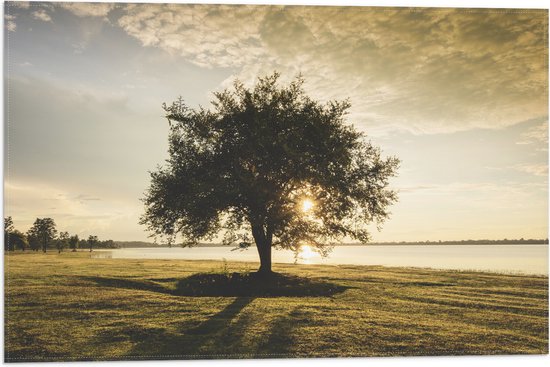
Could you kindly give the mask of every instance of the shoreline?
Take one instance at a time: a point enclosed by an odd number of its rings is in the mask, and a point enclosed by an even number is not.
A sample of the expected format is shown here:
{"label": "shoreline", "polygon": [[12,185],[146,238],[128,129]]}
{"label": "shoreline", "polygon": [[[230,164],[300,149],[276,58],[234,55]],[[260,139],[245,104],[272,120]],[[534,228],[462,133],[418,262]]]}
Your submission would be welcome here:
{"label": "shoreline", "polygon": [[[548,246],[549,243],[492,243],[489,242],[485,243],[462,243],[458,242],[456,243],[444,242],[440,243],[434,242],[432,243],[369,243],[365,244],[357,243],[331,245],[334,247],[344,247],[357,246],[364,247],[375,246],[379,247],[394,246],[498,246],[502,245],[525,246],[531,246],[535,245]],[[174,245],[170,247],[166,245],[155,245],[151,244],[150,246],[122,246],[116,249],[128,249],[151,248],[202,248],[200,247],[209,248],[234,248],[236,246],[216,244],[202,244],[191,246],[186,246]]]}
{"label": "shoreline", "polygon": [[[548,270],[547,273],[529,273],[518,271],[503,271],[484,269],[468,269],[442,268],[426,266],[412,266],[377,264],[353,264],[349,263],[335,264],[303,263],[296,263],[280,262],[274,261],[272,266],[287,267],[306,267],[311,269],[320,267],[341,268],[360,270],[362,268],[367,272],[377,268],[391,270],[395,270],[399,269],[407,271],[432,272],[444,272],[462,274],[475,274],[493,276],[536,277],[548,279],[550,275]],[[159,261],[164,262],[168,261],[173,262],[189,262],[198,264],[205,263],[211,263],[215,265],[243,265],[250,266],[253,272],[259,265],[259,261],[227,259],[196,259],[174,258],[167,259],[163,258],[132,258],[93,256],[94,252],[100,252],[104,253],[119,249],[96,249],[91,253],[85,250],[74,252],[63,252],[59,254],[53,251],[46,253],[46,256],[56,256],[78,255],[80,254],[89,256],[74,256],[77,257],[100,261],[104,260],[122,262],[126,261],[135,262],[140,262],[144,261],[151,262]],[[7,264],[5,257],[11,255],[20,256],[24,256],[26,252],[18,252],[11,254],[4,253],[4,264]],[[34,254],[39,256],[44,254],[40,252]]]}

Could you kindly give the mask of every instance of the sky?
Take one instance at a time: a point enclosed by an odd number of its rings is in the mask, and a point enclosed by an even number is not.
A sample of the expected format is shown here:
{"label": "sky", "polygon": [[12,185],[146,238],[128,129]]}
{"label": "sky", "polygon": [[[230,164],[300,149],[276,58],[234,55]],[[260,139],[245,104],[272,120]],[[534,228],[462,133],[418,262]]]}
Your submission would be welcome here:
{"label": "sky", "polygon": [[320,101],[349,99],[352,105],[348,119],[388,156],[393,154],[401,159],[400,175],[390,183],[399,193],[399,202],[391,208],[391,219],[372,233],[373,241],[402,241],[522,238],[548,238],[548,12],[544,10],[301,6],[73,3],[42,3],[6,2],[4,18],[4,216],[11,215],[16,228],[25,232],[37,217],[53,217],[59,229],[84,236],[98,235],[100,239],[147,240],[148,233],[138,223],[144,207],[140,200],[149,184],[149,173],[166,160],[168,125],[161,106],[182,96],[190,107],[209,106],[213,92],[230,87],[236,78],[251,86],[257,77],[279,71],[284,84],[302,73],[308,95]]}

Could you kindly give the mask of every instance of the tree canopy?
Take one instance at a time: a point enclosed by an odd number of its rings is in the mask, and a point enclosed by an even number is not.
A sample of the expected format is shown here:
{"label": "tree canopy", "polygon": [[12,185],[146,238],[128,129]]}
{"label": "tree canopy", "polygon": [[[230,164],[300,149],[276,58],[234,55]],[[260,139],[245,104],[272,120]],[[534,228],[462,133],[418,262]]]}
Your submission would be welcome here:
{"label": "tree canopy", "polygon": [[70,236],[68,241],[69,245],[73,252],[76,252],[78,247],[79,239],[78,235],[72,235],[74,236]]}
{"label": "tree canopy", "polygon": [[68,245],[70,236],[68,232],[64,231],[59,233],[58,237],[55,242],[58,252],[61,253],[65,247],[66,248]]}
{"label": "tree canopy", "polygon": [[28,242],[26,236],[21,232],[15,229],[13,221],[11,216],[9,216],[4,218],[4,240],[5,250],[12,251],[18,248],[24,251],[27,246],[28,246]]}
{"label": "tree canopy", "polygon": [[304,80],[300,77],[283,87],[278,83],[279,75],[275,74],[259,79],[253,88],[247,88],[237,80],[232,89],[214,93],[213,109],[190,108],[180,100],[163,107],[170,125],[168,158],[166,164],[151,173],[151,184],[144,197],[145,211],[140,222],[157,236],[173,237],[181,236],[184,246],[223,235],[223,243],[246,247],[255,242],[261,261],[260,272],[271,272],[271,247],[297,250],[305,243],[323,252],[332,244],[346,238],[366,242],[369,238],[369,225],[374,222],[379,226],[389,215],[388,208],[396,199],[396,193],[388,187],[390,178],[396,174],[400,160],[394,157],[383,158],[379,149],[373,145],[345,119],[350,106],[347,100],[321,103],[308,97],[303,88]]}
{"label": "tree canopy", "polygon": [[93,251],[93,247],[97,246],[99,244],[99,240],[97,236],[93,235],[90,235],[87,240],[87,242],[89,246],[89,251],[91,252]]}
{"label": "tree canopy", "polygon": [[71,236],[68,231],[62,231],[58,233],[55,222],[52,218],[37,218],[31,227],[25,234],[15,229],[12,216],[4,217],[4,229],[5,251],[13,251],[18,248],[23,251],[29,246],[32,251],[38,251],[41,247],[44,253],[48,247],[54,247],[61,253],[68,245],[76,253],[78,246],[82,247],[89,246],[91,252],[93,247],[102,248],[117,248],[121,246],[113,240],[100,240],[96,235],[89,235],[88,240],[80,239],[76,234]]}
{"label": "tree canopy", "polygon": [[13,244],[10,240],[10,236],[13,231],[15,230],[14,228],[13,221],[11,216],[7,216],[9,217],[4,217],[4,242],[5,250],[11,251],[15,248]]}
{"label": "tree canopy", "polygon": [[11,216],[9,216],[4,218],[4,231],[5,233],[9,233],[14,231],[14,226],[13,221]]}
{"label": "tree canopy", "polygon": [[35,249],[36,245],[41,244],[43,252],[47,252],[47,248],[51,241],[56,238],[57,231],[55,221],[51,218],[37,218],[33,224],[33,226],[28,230],[27,235],[32,248]]}
{"label": "tree canopy", "polygon": [[21,232],[17,230],[15,230],[9,234],[9,238],[11,250],[13,250],[17,248],[23,251],[25,251],[25,250],[28,245],[28,241],[25,235]]}

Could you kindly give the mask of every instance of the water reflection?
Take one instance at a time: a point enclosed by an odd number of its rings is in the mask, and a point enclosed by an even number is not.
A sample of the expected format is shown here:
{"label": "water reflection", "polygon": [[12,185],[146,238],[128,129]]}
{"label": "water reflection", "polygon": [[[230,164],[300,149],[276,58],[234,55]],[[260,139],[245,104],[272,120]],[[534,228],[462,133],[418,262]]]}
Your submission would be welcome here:
{"label": "water reflection", "polygon": [[301,246],[300,251],[297,257],[296,262],[300,264],[312,264],[314,260],[315,257],[321,258],[319,254],[312,249],[310,245],[305,245]]}
{"label": "water reflection", "polygon": [[113,258],[111,250],[96,250],[91,253],[91,257],[93,258],[104,259],[109,259]]}

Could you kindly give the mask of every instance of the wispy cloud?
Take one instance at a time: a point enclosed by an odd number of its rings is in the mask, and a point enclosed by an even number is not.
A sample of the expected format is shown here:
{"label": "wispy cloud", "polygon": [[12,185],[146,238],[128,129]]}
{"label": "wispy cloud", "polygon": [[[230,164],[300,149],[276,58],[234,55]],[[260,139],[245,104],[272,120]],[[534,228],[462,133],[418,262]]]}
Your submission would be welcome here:
{"label": "wispy cloud", "polygon": [[548,176],[548,165],[546,164],[525,164],[523,165],[519,165],[513,166],[513,169],[530,174],[543,177]]}
{"label": "wispy cloud", "polygon": [[17,227],[24,231],[32,225],[35,217],[53,217],[58,227],[73,233],[84,234],[98,234],[104,238],[108,238],[117,230],[111,227],[118,221],[128,216],[127,212],[132,213],[137,208],[129,208],[114,202],[103,202],[96,196],[85,194],[75,194],[65,188],[42,183],[19,182],[5,181],[6,199],[5,210],[7,215],[13,216]]}
{"label": "wispy cloud", "polygon": [[[4,14],[5,22],[5,26],[7,30],[11,32],[15,32],[17,28],[16,20],[17,16],[13,14],[16,9],[30,9],[30,2],[26,1],[11,1],[5,8],[5,16]],[[39,9],[42,10],[44,9]]]}
{"label": "wispy cloud", "polygon": [[529,144],[540,143],[544,144],[547,150],[548,138],[548,119],[542,123],[538,125],[534,126],[530,128],[525,132],[521,134],[520,139],[516,144]]}
{"label": "wispy cloud", "polygon": [[25,9],[29,9],[30,5],[30,2],[28,1],[13,1],[11,2],[10,2],[9,6],[12,7]]}
{"label": "wispy cloud", "polygon": [[[461,197],[466,196],[472,200],[482,198],[487,199],[497,197],[505,201],[516,201],[520,198],[530,196],[536,193],[545,193],[547,188],[545,183],[532,182],[522,183],[502,183],[500,184],[492,182],[456,182],[448,184],[427,184],[412,186],[406,186],[397,189],[401,194],[417,196],[419,195],[433,195],[453,197]],[[527,170],[531,169],[537,174],[544,170],[544,167],[529,167],[525,166],[521,168]]]}
{"label": "wispy cloud", "polygon": [[525,163],[523,164],[518,164],[509,166],[499,167],[486,167],[487,169],[495,171],[512,171],[521,172],[536,176],[544,177],[548,177],[548,164]]}
{"label": "wispy cloud", "polygon": [[39,9],[39,10],[32,12],[32,16],[36,19],[43,20],[41,21],[47,22],[51,22],[52,20],[50,15],[43,9]]}
{"label": "wispy cloud", "polygon": [[72,2],[65,2],[63,3],[53,4],[58,7],[69,11],[75,15],[81,17],[106,17],[109,13],[109,12],[115,8],[116,4],[110,3],[94,3]]}
{"label": "wispy cloud", "polygon": [[231,79],[238,77],[247,82],[276,68],[290,78],[300,72],[305,76],[311,93],[322,100],[349,96],[354,105],[352,117],[361,123],[380,128],[394,127],[419,132],[439,132],[463,130],[478,127],[500,128],[547,113],[546,86],[547,82],[546,13],[542,11],[425,9],[421,10],[376,8],[180,5],[143,6],[136,4],[127,6],[118,23],[127,33],[141,41],[143,45],[157,47],[181,56],[203,68],[228,67],[237,69]]}
{"label": "wispy cloud", "polygon": [[125,8],[126,14],[118,20],[118,24],[130,35],[141,41],[144,46],[152,46],[159,47],[173,54],[180,55],[199,66],[210,68],[215,67],[240,67],[251,64],[269,57],[263,45],[258,31],[264,14],[268,8],[264,7],[222,5],[218,6],[188,5],[143,6],[139,4],[132,4]]}
{"label": "wispy cloud", "polygon": [[84,194],[78,194],[74,199],[81,203],[81,204],[90,201],[98,201],[102,200],[100,198]]}
{"label": "wispy cloud", "polygon": [[5,14],[4,18],[5,20],[5,26],[8,31],[15,32],[17,27],[15,20],[16,20],[16,16],[8,14]]}

